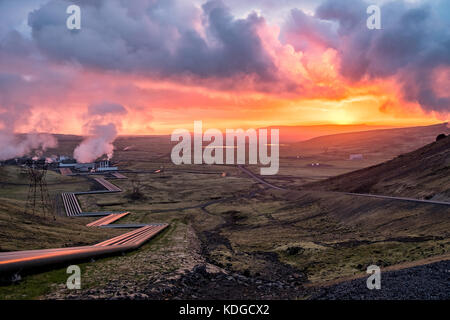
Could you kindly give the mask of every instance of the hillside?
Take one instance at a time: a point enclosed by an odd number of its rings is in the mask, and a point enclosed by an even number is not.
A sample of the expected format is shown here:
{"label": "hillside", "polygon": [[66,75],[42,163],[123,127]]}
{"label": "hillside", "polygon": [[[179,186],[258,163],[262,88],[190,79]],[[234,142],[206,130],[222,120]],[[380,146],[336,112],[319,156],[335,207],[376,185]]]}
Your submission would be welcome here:
{"label": "hillside", "polygon": [[376,130],[385,129],[391,129],[395,128],[391,126],[371,125],[364,124],[344,125],[334,125],[331,124],[327,125],[315,125],[293,126],[270,126],[265,129],[279,129],[280,135],[280,142],[285,143],[293,143],[307,140],[322,136],[356,132]]}
{"label": "hillside", "polygon": [[441,133],[450,133],[450,129],[447,123],[437,124],[437,125],[390,129],[374,130],[336,134],[314,138],[306,141],[290,144],[282,155],[301,155],[305,156],[314,155],[319,155],[330,158],[348,159],[350,154],[361,154],[368,159],[382,159],[387,160],[404,153],[410,152],[434,141],[437,135]]}
{"label": "hillside", "polygon": [[402,196],[426,199],[445,200],[450,200],[450,137],[438,141],[427,145],[417,150],[397,157],[392,160],[374,166],[331,178],[320,182],[308,184],[305,187],[316,189],[338,191]]}

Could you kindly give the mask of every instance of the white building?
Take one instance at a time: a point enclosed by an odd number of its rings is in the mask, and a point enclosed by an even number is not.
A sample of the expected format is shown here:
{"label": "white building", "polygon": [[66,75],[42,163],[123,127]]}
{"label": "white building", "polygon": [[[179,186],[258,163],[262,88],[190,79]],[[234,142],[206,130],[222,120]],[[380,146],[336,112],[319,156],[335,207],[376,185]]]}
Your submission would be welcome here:
{"label": "white building", "polygon": [[96,171],[101,171],[99,172],[106,171],[117,171],[118,169],[118,167],[114,167],[110,166],[110,162],[108,160],[106,161],[100,161],[98,164],[97,162]]}
{"label": "white building", "polygon": [[350,154],[349,159],[350,160],[363,160],[363,155],[361,154]]}

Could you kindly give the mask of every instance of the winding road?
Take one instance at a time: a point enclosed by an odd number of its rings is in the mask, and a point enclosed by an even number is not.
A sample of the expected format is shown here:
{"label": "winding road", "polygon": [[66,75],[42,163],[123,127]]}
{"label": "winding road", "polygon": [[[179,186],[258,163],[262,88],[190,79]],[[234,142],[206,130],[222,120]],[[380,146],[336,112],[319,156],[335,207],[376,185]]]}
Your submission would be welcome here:
{"label": "winding road", "polygon": [[[399,197],[389,196],[370,194],[362,194],[356,193],[342,192],[328,191],[333,193],[353,196],[368,197],[381,199],[385,199],[421,203],[450,206],[450,202],[430,200],[417,199],[404,197]],[[242,165],[238,165],[238,167],[241,171],[245,173],[255,180],[271,188],[279,190],[283,190],[287,191],[291,190],[286,188],[280,187],[266,181],[262,178],[249,170]]]}

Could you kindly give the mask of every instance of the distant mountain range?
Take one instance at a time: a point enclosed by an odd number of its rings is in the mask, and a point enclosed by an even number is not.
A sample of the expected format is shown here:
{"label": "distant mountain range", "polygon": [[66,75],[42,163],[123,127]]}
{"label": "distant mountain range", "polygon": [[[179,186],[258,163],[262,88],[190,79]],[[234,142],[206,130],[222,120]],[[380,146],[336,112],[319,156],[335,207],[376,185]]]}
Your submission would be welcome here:
{"label": "distant mountain range", "polygon": [[314,138],[322,136],[338,134],[355,132],[372,130],[387,129],[392,129],[397,127],[391,126],[374,125],[360,124],[356,124],[352,125],[318,125],[296,126],[271,126],[266,129],[280,129],[280,141],[284,143],[305,141]]}

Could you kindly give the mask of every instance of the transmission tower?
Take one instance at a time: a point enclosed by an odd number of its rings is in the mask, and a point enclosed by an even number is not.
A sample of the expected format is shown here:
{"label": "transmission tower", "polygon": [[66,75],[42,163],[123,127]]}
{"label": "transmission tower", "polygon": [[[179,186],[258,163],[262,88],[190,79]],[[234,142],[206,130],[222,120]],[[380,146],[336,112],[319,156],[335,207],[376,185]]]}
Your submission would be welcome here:
{"label": "transmission tower", "polygon": [[47,186],[46,177],[48,165],[44,160],[40,160],[34,161],[28,160],[26,166],[28,171],[29,183],[29,189],[25,209],[25,213],[29,212],[34,215],[40,210],[44,216],[53,216],[55,219],[55,214],[52,202],[51,203],[50,199]]}

